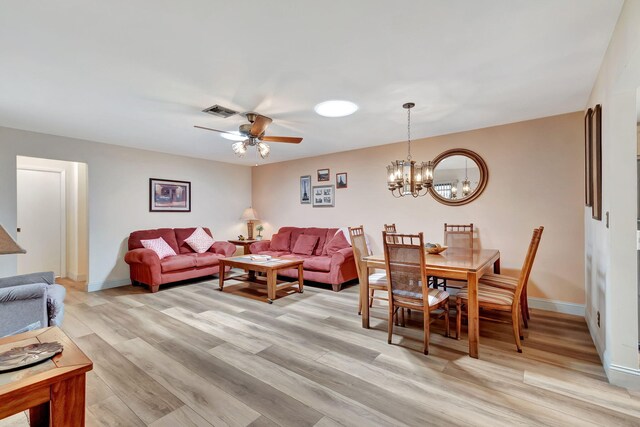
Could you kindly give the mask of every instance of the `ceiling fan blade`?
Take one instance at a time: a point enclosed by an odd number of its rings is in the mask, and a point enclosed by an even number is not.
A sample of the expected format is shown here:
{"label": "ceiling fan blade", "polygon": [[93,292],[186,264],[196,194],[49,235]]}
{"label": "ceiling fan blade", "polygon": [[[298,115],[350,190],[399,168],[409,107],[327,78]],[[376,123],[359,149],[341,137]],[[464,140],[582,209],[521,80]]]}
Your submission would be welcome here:
{"label": "ceiling fan blade", "polygon": [[218,132],[236,136],[238,135],[236,135],[227,131],[219,130],[211,128],[195,125],[193,126],[196,128]]}
{"label": "ceiling fan blade", "polygon": [[261,115],[257,115],[254,120],[253,124],[251,128],[251,134],[257,137],[263,134],[268,126],[272,121],[272,119]]}
{"label": "ceiling fan blade", "polygon": [[300,143],[303,139],[303,138],[298,137],[294,137],[272,136],[265,136],[259,139],[263,140],[261,141],[270,142],[274,142],[291,143],[296,144]]}

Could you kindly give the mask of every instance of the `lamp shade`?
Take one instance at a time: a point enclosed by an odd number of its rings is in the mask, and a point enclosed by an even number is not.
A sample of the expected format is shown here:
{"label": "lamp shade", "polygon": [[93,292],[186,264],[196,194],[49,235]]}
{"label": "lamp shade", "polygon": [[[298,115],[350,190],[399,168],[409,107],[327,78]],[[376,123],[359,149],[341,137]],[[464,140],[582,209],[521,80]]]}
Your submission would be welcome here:
{"label": "lamp shade", "polygon": [[0,224],[0,255],[7,254],[22,254],[26,253],[26,250],[22,249],[8,233]]}
{"label": "lamp shade", "polygon": [[241,217],[241,220],[246,221],[251,221],[258,220],[258,216],[256,211],[252,208],[250,207],[246,209],[245,209]]}

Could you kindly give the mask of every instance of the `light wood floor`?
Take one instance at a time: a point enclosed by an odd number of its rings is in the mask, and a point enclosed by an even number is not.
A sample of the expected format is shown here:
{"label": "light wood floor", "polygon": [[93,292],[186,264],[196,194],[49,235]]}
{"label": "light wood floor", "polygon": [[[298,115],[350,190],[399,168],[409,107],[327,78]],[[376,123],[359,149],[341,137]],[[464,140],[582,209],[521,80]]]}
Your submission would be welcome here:
{"label": "light wood floor", "polygon": [[[640,395],[608,384],[585,323],[581,318],[533,310],[530,330],[525,332],[524,354],[516,353],[509,325],[482,322],[480,360],[468,358],[466,335],[459,341],[443,337],[440,324],[433,324],[430,355],[421,355],[421,318],[415,312],[406,328],[397,327],[393,345],[386,344],[386,308],[378,303],[372,311],[372,330],[363,330],[357,312],[357,285],[337,293],[307,285],[304,294],[291,294],[268,306],[264,291],[229,282],[223,294],[217,290],[217,280],[163,288],[156,294],[131,286],[87,294],[70,285],[63,328],[94,361],[94,370],[88,374],[87,425],[137,426],[242,425],[260,426],[487,425],[640,425]],[[24,414],[0,423],[0,425],[24,425]]]}

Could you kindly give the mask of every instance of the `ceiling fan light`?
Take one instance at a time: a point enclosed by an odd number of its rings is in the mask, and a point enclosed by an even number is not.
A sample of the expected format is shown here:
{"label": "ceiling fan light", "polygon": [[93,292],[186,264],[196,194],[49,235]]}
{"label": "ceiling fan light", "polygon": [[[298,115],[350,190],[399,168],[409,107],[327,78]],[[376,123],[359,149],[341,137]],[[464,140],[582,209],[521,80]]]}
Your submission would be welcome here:
{"label": "ceiling fan light", "polygon": [[237,131],[230,131],[225,133],[221,133],[222,137],[228,140],[237,141],[243,141],[247,138],[246,137],[242,135]]}
{"label": "ceiling fan light", "polygon": [[269,145],[263,142],[258,142],[257,147],[258,152],[262,159],[264,159],[268,157],[270,153],[270,149]]}
{"label": "ceiling fan light", "polygon": [[243,141],[239,142],[237,142],[233,144],[232,143],[232,148],[235,154],[239,156],[239,157],[243,157],[246,154],[247,150],[246,143]]}
{"label": "ceiling fan light", "polygon": [[326,117],[342,117],[350,115],[356,112],[359,107],[354,103],[350,101],[342,100],[330,100],[317,104],[314,108],[315,112],[320,115]]}

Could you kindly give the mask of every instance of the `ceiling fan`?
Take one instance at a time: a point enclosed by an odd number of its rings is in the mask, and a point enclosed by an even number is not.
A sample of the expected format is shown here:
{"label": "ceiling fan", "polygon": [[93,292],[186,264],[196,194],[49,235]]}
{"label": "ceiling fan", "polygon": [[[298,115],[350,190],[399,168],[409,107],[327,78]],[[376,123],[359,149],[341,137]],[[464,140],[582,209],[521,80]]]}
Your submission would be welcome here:
{"label": "ceiling fan", "polygon": [[[239,136],[247,138],[242,141],[235,142],[232,146],[233,152],[241,158],[245,155],[248,147],[256,147],[258,153],[263,160],[268,157],[270,152],[270,147],[266,142],[290,143],[297,144],[301,142],[303,138],[295,137],[271,136],[265,136],[265,132],[267,128],[272,122],[271,118],[252,112],[248,112],[243,115],[248,119],[249,123],[243,124],[239,126]],[[195,128],[213,131],[229,135],[238,138],[238,134],[196,125]]]}

